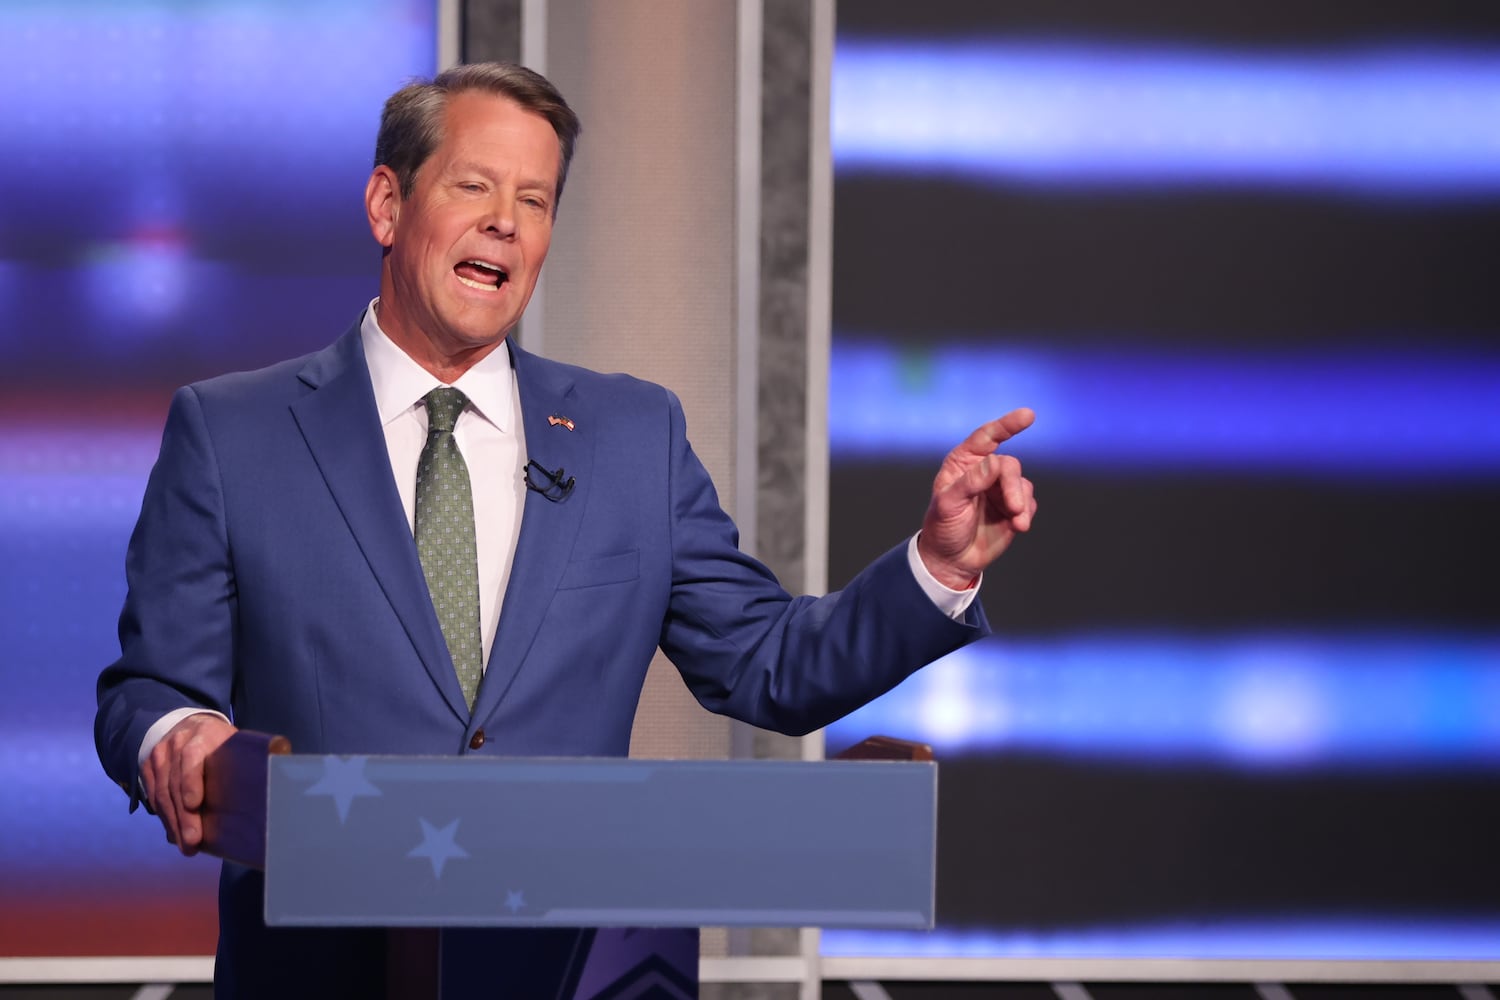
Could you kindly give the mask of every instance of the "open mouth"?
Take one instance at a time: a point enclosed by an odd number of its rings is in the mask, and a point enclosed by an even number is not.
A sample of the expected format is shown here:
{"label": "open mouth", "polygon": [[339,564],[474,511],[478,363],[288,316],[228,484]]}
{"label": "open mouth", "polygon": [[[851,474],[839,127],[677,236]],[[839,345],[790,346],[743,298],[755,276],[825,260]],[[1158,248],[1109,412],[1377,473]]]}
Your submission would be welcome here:
{"label": "open mouth", "polygon": [[500,289],[508,279],[508,272],[500,266],[477,260],[466,260],[455,266],[454,271],[460,281],[466,286],[484,291],[495,291]]}

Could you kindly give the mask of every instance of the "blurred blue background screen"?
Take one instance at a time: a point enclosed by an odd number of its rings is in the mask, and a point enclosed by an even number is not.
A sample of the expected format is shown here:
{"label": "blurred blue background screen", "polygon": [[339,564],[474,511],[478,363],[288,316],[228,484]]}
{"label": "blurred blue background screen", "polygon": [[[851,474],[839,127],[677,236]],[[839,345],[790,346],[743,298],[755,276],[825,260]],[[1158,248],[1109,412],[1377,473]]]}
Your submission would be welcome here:
{"label": "blurred blue background screen", "polygon": [[1038,486],[1038,527],[988,572],[982,598],[997,635],[938,663],[827,732],[830,753],[875,732],[933,743],[940,762],[938,924],[933,934],[824,933],[827,956],[1500,960],[1500,628],[1492,573],[1500,560],[1500,312],[1493,287],[1500,233],[1500,12],[1472,5],[1108,2],[867,2],[840,4],[832,108],[835,196],[831,442],[831,587],[918,525],[937,460],[981,421],[1027,404],[1038,422],[1009,446]]}
{"label": "blurred blue background screen", "polygon": [[409,77],[435,71],[436,5],[414,0],[216,0],[200,3],[21,0],[0,8],[0,188],[9,193],[0,217],[0,613],[6,695],[0,705],[0,955],[207,954],[214,948],[216,861],[180,858],[150,816],[127,814],[127,798],[104,778],[93,749],[94,680],[118,652],[113,626],[124,595],[124,551],[156,453],[171,389],[185,382],[314,350],[344,331],[376,292],[378,252],[364,221],[362,199],[383,99]]}

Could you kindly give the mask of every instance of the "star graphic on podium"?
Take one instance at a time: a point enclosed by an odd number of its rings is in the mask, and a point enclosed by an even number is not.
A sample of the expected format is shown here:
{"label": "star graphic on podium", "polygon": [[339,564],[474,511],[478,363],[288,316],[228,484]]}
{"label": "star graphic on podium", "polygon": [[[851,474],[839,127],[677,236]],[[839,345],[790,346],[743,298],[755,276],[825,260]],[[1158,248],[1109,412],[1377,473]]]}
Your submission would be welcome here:
{"label": "star graphic on podium", "polygon": [[380,797],[384,793],[364,776],[366,757],[359,756],[342,759],[329,754],[323,758],[324,770],[321,778],[303,793],[308,796],[327,795],[333,798],[342,824],[346,821],[353,799],[360,797]]}
{"label": "star graphic on podium", "polygon": [[505,907],[514,915],[526,907],[523,891],[517,890],[508,890],[506,894]]}
{"label": "star graphic on podium", "polygon": [[408,853],[407,857],[427,857],[431,862],[435,878],[441,878],[443,869],[448,859],[469,858],[468,852],[455,843],[456,830],[460,821],[456,819],[440,830],[424,818],[418,818],[424,835],[422,842]]}

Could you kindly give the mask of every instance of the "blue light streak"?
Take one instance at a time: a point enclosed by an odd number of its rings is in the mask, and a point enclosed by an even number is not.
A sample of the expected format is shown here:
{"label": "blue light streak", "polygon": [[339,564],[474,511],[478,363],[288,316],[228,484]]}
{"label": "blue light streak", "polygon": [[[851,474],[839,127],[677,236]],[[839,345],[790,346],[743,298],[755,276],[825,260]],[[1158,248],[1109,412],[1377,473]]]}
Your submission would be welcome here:
{"label": "blue light streak", "polygon": [[1279,53],[1138,46],[1004,42],[913,45],[845,39],[838,42],[833,71],[832,140],[837,169],[951,173],[992,179],[1068,185],[1184,184],[1330,187],[1363,193],[1500,194],[1500,52],[1469,47],[1389,47]]}
{"label": "blue light streak", "polygon": [[[4,13],[6,58],[0,61],[0,144],[11,152],[0,165],[0,182],[29,195],[15,210],[22,225],[37,228],[55,218],[51,237],[126,239],[142,230],[181,229],[191,240],[179,249],[193,257],[195,228],[244,237],[247,221],[261,227],[305,214],[331,214],[327,192],[361,191],[384,99],[415,72],[431,72],[437,47],[430,1],[392,0],[360,5],[328,2],[294,5],[234,0],[187,5],[161,0],[123,4],[27,4]],[[350,201],[349,217],[359,222],[356,198]]]}
{"label": "blue light streak", "polygon": [[933,745],[940,755],[1018,751],[1145,761],[1206,762],[1265,769],[1334,765],[1358,768],[1404,765],[1500,765],[1500,671],[1500,635],[1461,636],[1444,633],[1363,632],[1237,634],[1198,639],[1164,635],[1103,635],[1045,640],[991,639],[957,652],[916,674],[889,694],[828,728],[830,746],[846,745],[875,732],[891,733]]}
{"label": "blue light streak", "polygon": [[[156,427],[144,428],[88,426],[80,421],[79,426],[42,428],[0,423],[0,537],[14,544],[72,544],[80,527],[111,532],[123,555],[123,545],[138,514],[147,478],[158,452],[162,432]],[[112,580],[121,577],[121,563],[106,561],[100,571]],[[105,559],[115,560],[115,548],[112,544]]]}
{"label": "blue light streak", "polygon": [[1386,476],[1394,453],[1409,471],[1461,478],[1500,476],[1500,354],[1366,348],[1345,352],[1300,349],[1202,352],[1118,349],[1088,350],[1017,346],[935,345],[902,350],[837,331],[831,358],[829,410],[830,448],[835,459],[902,455],[925,460],[940,456],[981,422],[1018,406],[1030,406],[1039,414],[1035,425],[1005,448],[1023,458],[1102,469],[1156,469],[1289,471],[1314,477]]}
{"label": "blue light streak", "polygon": [[[18,155],[4,169],[39,176],[86,173],[107,184],[121,168],[154,183],[136,192],[151,215],[175,200],[179,183],[207,163],[232,163],[251,173],[279,165],[300,169],[338,156],[351,143],[366,153],[372,145],[382,100],[416,68],[431,68],[436,46],[430,4],[417,0],[385,0],[378,4],[317,3],[292,5],[235,0],[187,5],[166,0],[146,0],[129,4],[28,4],[4,14],[8,56],[0,65],[0,122],[16,131]],[[287,178],[262,174],[263,182],[290,189]]]}
{"label": "blue light streak", "polygon": [[1468,920],[1414,913],[1352,918],[1345,914],[1312,915],[1301,913],[1283,920],[1207,919],[1148,925],[1098,926],[1056,929],[1020,928],[1009,930],[956,931],[940,929],[927,933],[824,929],[819,950],[823,956],[891,956],[937,958],[1118,958],[1250,960],[1496,961],[1500,956],[1500,919],[1479,917]]}

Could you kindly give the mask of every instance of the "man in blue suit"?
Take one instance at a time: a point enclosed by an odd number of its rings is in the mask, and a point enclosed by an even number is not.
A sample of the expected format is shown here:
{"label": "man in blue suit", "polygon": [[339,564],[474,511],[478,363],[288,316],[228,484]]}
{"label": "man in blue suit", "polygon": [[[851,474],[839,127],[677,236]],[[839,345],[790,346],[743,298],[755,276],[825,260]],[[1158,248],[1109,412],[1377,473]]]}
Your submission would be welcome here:
{"label": "man in blue suit", "polygon": [[[365,200],[370,227],[383,250],[379,298],[326,350],[259,371],[215,378],[177,392],[126,561],[129,591],[120,624],[122,656],[100,675],[96,743],[108,774],[161,819],[169,839],[188,855],[201,845],[202,760],[239,726],[285,734],[300,753],[623,755],[646,668],[660,646],[705,707],[765,727],[800,734],[828,723],[988,629],[972,594],[982,572],[1032,521],[1036,502],[1016,460],[993,452],[1033,419],[1022,409],[983,426],[945,458],[919,535],[873,563],[845,589],[818,599],[789,596],[762,565],[738,551],[736,531],[687,441],[681,408],[668,390],[621,375],[602,375],[529,355],[505,339],[524,311],[543,263],[579,125],[548,81],[516,66],[463,66],[396,93],[386,105]],[[382,939],[367,931],[270,931],[262,924],[260,875],[226,864],[221,885],[220,995],[359,995],[380,990]],[[458,596],[424,550],[422,477],[435,441],[446,438],[466,475]]]}

